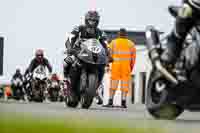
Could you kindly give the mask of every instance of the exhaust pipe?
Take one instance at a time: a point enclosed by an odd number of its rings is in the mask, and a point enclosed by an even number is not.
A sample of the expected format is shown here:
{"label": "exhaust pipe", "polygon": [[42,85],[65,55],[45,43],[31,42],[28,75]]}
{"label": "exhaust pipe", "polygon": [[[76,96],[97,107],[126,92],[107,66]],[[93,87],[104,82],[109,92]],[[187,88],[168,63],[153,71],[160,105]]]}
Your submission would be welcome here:
{"label": "exhaust pipe", "polygon": [[159,57],[159,53],[157,52],[157,48],[160,47],[160,40],[158,34],[159,34],[157,30],[152,26],[150,26],[146,27],[145,37],[146,35],[147,48],[149,52],[149,56],[151,60],[158,70],[170,81],[175,84],[179,84],[178,83],[177,79],[166,70],[161,63],[159,59],[160,59]]}
{"label": "exhaust pipe", "polygon": [[155,63],[156,68],[165,76],[168,80],[177,85],[178,84],[178,80],[165,69],[159,60],[156,60]]}

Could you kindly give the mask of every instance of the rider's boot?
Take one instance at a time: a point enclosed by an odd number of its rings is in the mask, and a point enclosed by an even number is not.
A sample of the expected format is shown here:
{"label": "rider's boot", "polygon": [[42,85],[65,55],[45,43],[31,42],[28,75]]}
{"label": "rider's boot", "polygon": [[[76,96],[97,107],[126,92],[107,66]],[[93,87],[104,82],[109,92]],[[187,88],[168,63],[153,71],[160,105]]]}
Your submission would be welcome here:
{"label": "rider's boot", "polygon": [[127,100],[122,100],[121,105],[122,108],[127,108],[126,101]]}
{"label": "rider's boot", "polygon": [[97,94],[96,99],[98,100],[97,104],[99,105],[103,104],[103,101],[101,97]]}

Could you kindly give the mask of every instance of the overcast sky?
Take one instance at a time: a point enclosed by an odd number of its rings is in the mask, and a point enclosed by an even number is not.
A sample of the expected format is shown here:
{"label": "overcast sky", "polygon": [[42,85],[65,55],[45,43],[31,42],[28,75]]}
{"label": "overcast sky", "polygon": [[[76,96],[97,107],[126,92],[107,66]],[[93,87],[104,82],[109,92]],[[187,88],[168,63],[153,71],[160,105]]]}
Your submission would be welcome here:
{"label": "overcast sky", "polygon": [[119,29],[120,27],[124,27],[130,30],[144,30],[146,25],[154,25],[162,31],[169,32],[173,25],[173,18],[168,14],[167,9],[168,5],[173,4],[178,2],[178,0],[0,0],[0,36],[5,36],[4,61],[4,76],[11,76],[15,71],[16,67],[20,67],[23,71],[29,64],[34,55],[35,48],[42,48],[45,50],[45,54],[53,65],[54,72],[62,73],[62,63],[63,57],[62,53],[64,46],[65,37],[66,33],[71,31],[74,26],[82,23],[84,13],[88,10],[94,8],[98,10],[101,16],[100,28],[105,29]]}

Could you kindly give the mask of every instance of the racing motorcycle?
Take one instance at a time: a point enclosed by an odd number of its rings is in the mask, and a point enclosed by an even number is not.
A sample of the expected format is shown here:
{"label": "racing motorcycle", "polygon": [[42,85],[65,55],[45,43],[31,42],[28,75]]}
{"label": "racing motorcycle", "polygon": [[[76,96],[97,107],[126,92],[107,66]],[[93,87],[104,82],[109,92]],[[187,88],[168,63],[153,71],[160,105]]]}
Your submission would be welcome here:
{"label": "racing motorcycle", "polygon": [[67,88],[71,85],[70,84],[67,80],[61,80],[60,83],[60,87],[58,99],[59,102],[63,102],[65,98],[65,96],[69,95],[67,94],[69,89]]}
{"label": "racing motorcycle", "polygon": [[78,45],[79,50],[71,50],[67,51],[70,53],[71,52],[75,53],[75,58],[71,68],[70,69],[70,85],[64,94],[68,94],[65,97],[65,102],[68,107],[77,107],[79,102],[81,103],[81,107],[85,109],[88,109],[91,105],[93,103],[93,99],[96,95],[96,91],[100,83],[99,84],[98,75],[98,68],[106,64],[107,59],[106,56],[105,51],[100,42],[96,39],[91,38],[93,39],[80,39],[75,43],[76,47]]}
{"label": "racing motorcycle", "polygon": [[[147,95],[146,107],[148,111],[154,118],[161,119],[175,119],[185,111],[183,110],[194,111],[200,111],[200,83],[199,85],[200,73],[199,61],[200,53],[200,31],[198,26],[194,27],[191,32],[187,37],[184,43],[184,46],[181,55],[173,66],[164,64],[160,58],[162,54],[165,49],[167,44],[165,44],[165,39],[160,39],[159,32],[152,26],[148,26],[146,30],[146,37],[148,53],[150,59],[152,64],[152,69],[148,80],[147,91]],[[173,8],[169,10],[172,16],[176,17],[179,7]]]}
{"label": "racing motorcycle", "polygon": [[60,86],[59,81],[55,80],[50,80],[49,84],[50,84],[48,88],[49,97],[51,101],[58,101],[60,89],[61,89]]}
{"label": "racing motorcycle", "polygon": [[23,78],[24,80],[22,81],[24,81],[23,84],[25,91],[27,100],[30,101],[31,101],[32,91],[31,85],[32,79],[33,74],[31,73],[29,73],[23,76]]}
{"label": "racing motorcycle", "polygon": [[1,99],[4,95],[4,91],[2,87],[0,87],[0,97]]}
{"label": "racing motorcycle", "polygon": [[24,92],[23,83],[22,79],[21,79],[17,77],[17,78],[12,79],[11,81],[13,93],[12,97],[16,100],[24,100]]}
{"label": "racing motorcycle", "polygon": [[47,80],[48,78],[46,72],[45,67],[41,65],[39,65],[34,71],[32,76],[32,80],[31,85],[32,91],[31,100],[33,100],[39,102],[43,102],[44,98],[45,99],[48,92],[47,91]]}

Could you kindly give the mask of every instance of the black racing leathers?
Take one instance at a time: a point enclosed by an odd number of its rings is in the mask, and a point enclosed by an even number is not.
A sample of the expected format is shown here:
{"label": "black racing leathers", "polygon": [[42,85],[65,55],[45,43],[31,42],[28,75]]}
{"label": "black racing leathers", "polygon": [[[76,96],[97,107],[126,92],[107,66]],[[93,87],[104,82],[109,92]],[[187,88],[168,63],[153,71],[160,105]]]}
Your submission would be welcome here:
{"label": "black racing leathers", "polygon": [[19,78],[22,82],[23,80],[23,75],[20,73],[15,73],[12,78],[13,79]]}
{"label": "black racing leathers", "polygon": [[40,61],[38,61],[35,57],[31,62],[28,68],[28,72],[32,73],[37,66],[42,65],[47,67],[49,72],[52,73],[52,67],[49,62],[48,59],[44,58],[43,59],[40,63]]}
{"label": "black racing leathers", "polygon": [[65,45],[67,49],[70,48],[74,48],[77,46],[74,46],[75,43],[78,38],[78,37],[86,39],[95,38],[99,40],[102,45],[105,49],[105,50],[108,55],[107,44],[104,42],[106,41],[106,37],[104,32],[97,28],[98,29],[92,29],[85,27],[87,26],[81,25],[77,27],[76,27],[72,30],[71,35],[72,36],[69,41],[70,41],[70,43],[66,42]]}
{"label": "black racing leathers", "polygon": [[[70,36],[66,42],[65,45],[67,49],[78,49],[76,48],[80,46],[75,46],[76,43],[75,43],[79,37],[82,38],[87,39],[94,38],[98,39],[104,48],[107,55],[109,55],[108,49],[107,48],[106,39],[107,39],[104,32],[97,28],[95,29],[91,29],[85,26],[85,25],[81,25],[79,26],[74,28],[72,31]],[[66,65],[65,63],[64,67],[64,76],[67,77],[68,77],[69,71],[70,66],[73,60],[71,59],[70,58],[70,53],[66,59],[65,60]],[[99,68],[99,80],[101,81],[103,77],[104,73],[104,66]]]}

